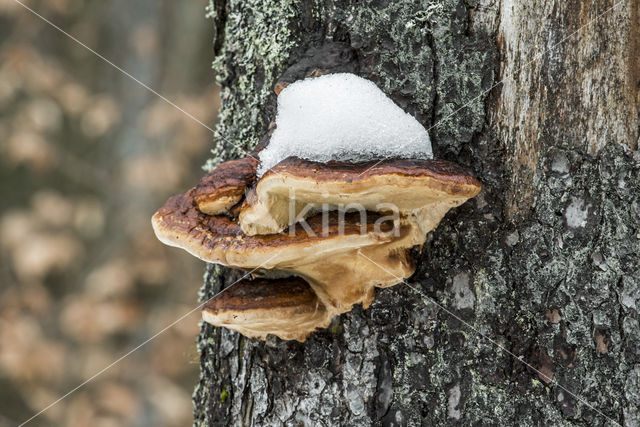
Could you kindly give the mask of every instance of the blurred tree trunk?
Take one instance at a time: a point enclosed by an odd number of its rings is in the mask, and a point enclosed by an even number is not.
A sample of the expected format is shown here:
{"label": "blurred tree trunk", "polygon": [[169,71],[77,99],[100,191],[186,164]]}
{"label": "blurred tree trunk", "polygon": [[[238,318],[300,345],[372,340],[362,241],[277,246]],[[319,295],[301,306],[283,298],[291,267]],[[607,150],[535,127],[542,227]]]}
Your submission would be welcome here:
{"label": "blurred tree trunk", "polygon": [[[223,89],[219,142],[212,162],[242,154],[226,140],[252,148],[276,115],[273,85],[282,72],[300,61],[307,50],[330,40],[348,44],[356,51],[357,73],[376,82],[395,101],[430,129],[436,156],[462,164],[484,182],[480,196],[450,213],[428,240],[418,260],[418,270],[409,282],[428,298],[401,284],[378,292],[374,303],[367,311],[358,307],[336,319],[330,328],[313,334],[306,343],[250,340],[226,330],[203,325],[198,340],[201,357],[201,378],[194,394],[195,424],[272,425],[292,424],[319,425],[519,424],[532,425],[640,423],[640,225],[640,157],[638,153],[640,68],[638,4],[635,0],[551,1],[517,3],[506,0],[427,0],[412,2],[287,1],[275,3],[248,0],[217,2],[209,7],[215,26],[215,70]],[[201,298],[208,298],[239,276],[237,272],[209,266]],[[517,356],[519,360],[497,348],[496,342]]]}

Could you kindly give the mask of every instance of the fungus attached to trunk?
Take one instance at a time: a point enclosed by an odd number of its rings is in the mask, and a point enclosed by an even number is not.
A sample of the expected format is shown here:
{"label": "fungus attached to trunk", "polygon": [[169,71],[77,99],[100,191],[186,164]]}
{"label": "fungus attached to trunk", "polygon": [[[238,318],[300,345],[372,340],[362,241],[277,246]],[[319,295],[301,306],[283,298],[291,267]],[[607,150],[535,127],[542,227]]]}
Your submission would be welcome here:
{"label": "fungus attached to trunk", "polygon": [[304,340],[309,332],[318,327],[326,327],[331,321],[332,316],[327,311],[307,282],[300,278],[242,280],[234,284],[207,302],[203,310],[203,319],[208,323],[229,328],[249,337],[255,337],[265,339],[268,334],[275,334],[284,339]]}
{"label": "fungus attached to trunk", "polygon": [[[276,234],[246,236],[236,221],[224,215],[208,215],[199,211],[191,189],[186,193],[172,197],[153,215],[152,224],[157,237],[165,244],[178,247],[205,261],[243,269],[275,269],[296,271],[301,266],[321,260],[329,256],[341,255],[368,246],[377,246],[392,239],[388,236],[383,236],[375,231],[375,221],[381,216],[377,215],[369,215],[365,224],[360,223],[360,214],[350,213],[341,216],[339,212],[331,212],[324,221],[321,214],[307,220],[307,228],[297,227],[292,231]],[[391,225],[381,229],[388,232]]]}
{"label": "fungus attached to trunk", "polygon": [[479,182],[453,163],[437,160],[393,159],[356,163],[349,163],[333,161],[325,164],[291,157],[282,161],[262,176],[255,189],[243,204],[239,218],[243,231],[248,234],[260,234],[279,233],[288,226],[320,210],[337,209],[357,204],[369,211],[385,212],[393,205],[403,215],[422,215],[421,226],[425,233],[433,229],[448,210],[475,196],[480,188]]}
{"label": "fungus attached to trunk", "polygon": [[207,302],[203,314],[204,321],[232,329],[250,337],[264,338],[269,334],[302,341],[315,329],[326,327],[335,315],[349,311],[355,303],[367,308],[373,300],[376,287],[390,287],[413,274],[416,267],[409,250],[424,243],[428,232],[434,229],[449,209],[460,205],[480,191],[481,184],[455,164],[433,159],[428,133],[420,123],[396,105],[373,83],[352,74],[325,75],[279,87],[278,112],[274,134],[267,134],[254,154],[259,155],[261,163],[250,157],[221,164],[186,193],[170,198],[152,218],[155,233],[163,243],[179,247],[206,261],[249,271],[255,277],[234,284]]}
{"label": "fungus attached to trunk", "polygon": [[[208,215],[195,198],[207,199],[206,187],[197,187],[171,198],[153,216],[152,223],[157,236],[164,243],[182,248],[205,261],[248,270],[258,276],[268,271],[292,278],[263,279],[252,289],[246,280],[212,300],[205,312],[204,319],[210,323],[231,328],[251,337],[264,337],[268,332],[285,339],[303,340],[318,327],[325,327],[331,317],[350,310],[355,303],[367,308],[373,300],[374,288],[392,286],[413,273],[415,266],[409,254],[410,248],[424,243],[427,232],[433,229],[448,210],[462,203],[480,190],[480,184],[456,166],[446,162],[427,160],[387,160],[379,164],[334,162],[325,164],[289,158],[263,176],[249,193],[256,197],[269,227],[252,227],[253,234],[244,233],[241,223],[256,207],[245,200],[240,209],[240,221],[226,215]],[[279,296],[286,292],[286,284],[298,284],[290,289],[300,292],[301,282],[307,283],[316,298],[313,303],[322,311],[305,318],[308,308],[301,303],[299,314],[288,323],[283,320],[293,308],[282,310],[274,301],[285,301],[280,297],[270,300],[264,296],[270,283]],[[290,203],[302,209],[296,211],[298,224],[287,215]],[[362,208],[357,212],[346,212],[340,208],[354,207],[357,200]],[[235,169],[225,163],[219,166],[224,171]],[[289,188],[295,189],[296,199],[290,199]],[[387,214],[395,205],[398,217]],[[383,268],[372,268],[369,259]],[[296,324],[295,333],[291,331],[291,322]],[[214,192],[220,187],[210,186]],[[295,304],[293,298],[286,304]],[[209,176],[216,176],[215,169]]]}

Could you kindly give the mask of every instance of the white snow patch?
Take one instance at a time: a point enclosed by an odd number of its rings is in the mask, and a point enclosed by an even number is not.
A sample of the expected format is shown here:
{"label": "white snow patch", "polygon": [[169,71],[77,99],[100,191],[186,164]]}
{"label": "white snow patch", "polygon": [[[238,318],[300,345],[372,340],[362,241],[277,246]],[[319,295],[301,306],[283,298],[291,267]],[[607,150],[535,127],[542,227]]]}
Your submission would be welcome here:
{"label": "white snow patch", "polygon": [[261,162],[258,172],[259,176],[289,156],[295,156],[316,162],[326,162],[331,160],[358,161],[395,157],[429,159],[433,157],[429,135],[424,127],[413,117],[404,111],[382,92],[373,82],[350,73],[338,73],[298,81],[285,88],[278,96],[277,126],[267,147],[259,155]]}

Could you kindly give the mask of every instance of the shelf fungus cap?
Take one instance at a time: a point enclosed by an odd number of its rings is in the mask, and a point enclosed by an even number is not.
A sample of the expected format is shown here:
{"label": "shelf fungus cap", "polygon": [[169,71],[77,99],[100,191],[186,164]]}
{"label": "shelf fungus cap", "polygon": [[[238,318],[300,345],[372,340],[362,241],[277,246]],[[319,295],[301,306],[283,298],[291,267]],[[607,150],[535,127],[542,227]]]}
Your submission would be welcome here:
{"label": "shelf fungus cap", "polygon": [[[278,233],[290,225],[322,209],[341,209],[356,204],[369,211],[380,212],[396,209],[403,215],[417,214],[421,216],[423,231],[427,232],[433,229],[448,210],[459,205],[478,194],[482,184],[454,163],[438,160],[394,159],[356,163],[336,162],[321,163],[289,157],[265,173],[257,183],[252,195],[245,200],[239,214],[239,222],[244,232],[248,235]],[[419,212],[426,209],[429,213]]]}
{"label": "shelf fungus cap", "polygon": [[242,159],[228,161],[221,164],[208,174],[201,178],[195,188],[194,197],[200,211],[210,215],[215,215],[228,213],[232,207],[241,201],[245,194],[246,189],[253,184],[256,178],[256,170],[258,162],[254,157],[246,157]]}
{"label": "shelf fungus cap", "polygon": [[343,215],[337,212],[331,212],[325,220],[321,215],[308,219],[306,227],[297,227],[284,233],[267,235],[247,236],[233,219],[223,215],[208,215],[201,212],[194,199],[194,188],[185,193],[171,197],[152,217],[152,225],[158,239],[169,246],[179,247],[205,261],[238,268],[251,269],[257,268],[268,269],[295,270],[298,266],[319,261],[328,257],[348,253],[363,247],[380,244],[391,240],[387,229],[378,227],[375,223],[380,215],[369,215],[363,224],[359,215],[350,213]]}
{"label": "shelf fungus cap", "polygon": [[225,289],[206,303],[203,309],[203,320],[215,326],[221,326],[237,331],[248,337],[265,339],[267,335],[272,334],[286,340],[304,341],[315,329],[328,327],[332,317],[309,284],[303,279],[295,277],[276,279],[264,279],[242,280]]}

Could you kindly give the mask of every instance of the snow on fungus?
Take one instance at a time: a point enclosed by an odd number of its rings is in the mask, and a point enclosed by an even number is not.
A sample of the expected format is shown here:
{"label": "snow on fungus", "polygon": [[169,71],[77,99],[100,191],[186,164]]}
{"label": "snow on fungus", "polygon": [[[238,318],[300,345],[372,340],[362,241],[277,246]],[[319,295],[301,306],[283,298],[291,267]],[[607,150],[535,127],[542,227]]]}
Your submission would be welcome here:
{"label": "snow on fungus", "polygon": [[373,301],[376,289],[395,285],[414,273],[416,265],[410,250],[425,243],[427,233],[436,228],[446,213],[479,193],[481,183],[454,163],[433,159],[428,132],[420,123],[395,104],[372,82],[350,73],[325,75],[288,84],[278,95],[277,125],[246,158],[222,163],[186,192],[171,198],[153,215],[152,224],[157,237],[165,244],[182,248],[202,260],[244,270],[251,276],[236,283],[211,298],[203,308],[203,320],[213,325],[226,327],[249,337],[263,339],[272,334],[284,339],[304,341],[315,330],[327,327],[335,316],[348,311],[357,303],[366,309]]}
{"label": "snow on fungus", "polygon": [[336,73],[294,82],[281,91],[278,97],[276,127],[269,144],[259,155],[261,162],[258,172],[260,176],[284,159],[293,156],[311,161],[322,162],[333,160],[360,162],[383,158],[402,158],[429,159],[433,157],[429,136],[425,128],[413,117],[401,109],[371,81],[349,73]]}

